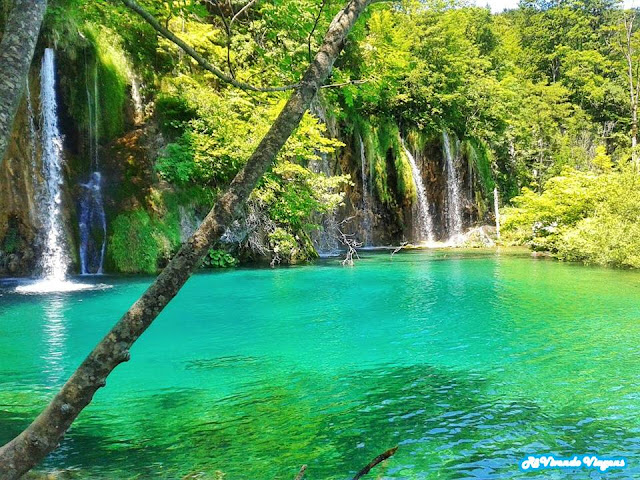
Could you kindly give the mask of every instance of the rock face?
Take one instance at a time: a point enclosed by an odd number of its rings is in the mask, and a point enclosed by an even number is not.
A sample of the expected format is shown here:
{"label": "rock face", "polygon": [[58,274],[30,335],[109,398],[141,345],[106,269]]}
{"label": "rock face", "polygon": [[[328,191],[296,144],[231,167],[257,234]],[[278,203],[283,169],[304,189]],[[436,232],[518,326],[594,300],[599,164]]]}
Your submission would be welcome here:
{"label": "rock face", "polygon": [[[195,223],[194,219],[207,213],[190,211],[183,204],[171,206],[175,211],[168,211],[163,196],[172,189],[160,181],[154,171],[154,163],[165,142],[152,120],[140,124],[140,105],[130,99],[108,115],[119,116],[125,131],[91,142],[91,131],[96,139],[97,127],[92,128],[82,114],[87,98],[107,97],[108,92],[90,95],[81,74],[87,70],[85,55],[66,55],[61,51],[57,87],[60,126],[64,139],[64,185],[61,198],[66,246],[72,272],[79,272],[78,244],[81,233],[79,223],[80,200],[87,187],[87,180],[95,169],[90,152],[97,152],[100,162],[102,197],[107,220],[107,243],[105,268],[110,272],[118,269],[109,247],[116,219],[123,214],[145,212],[153,217],[150,229],[158,242],[159,258],[168,258]],[[339,125],[317,105],[313,113],[326,122],[329,135],[340,139],[346,145],[336,155],[322,158],[315,169],[329,175],[349,175],[353,183],[345,188],[345,205],[332,215],[315,220],[327,230],[313,236],[314,244],[321,254],[341,248],[336,231],[337,227],[368,246],[397,245],[403,242],[414,242],[418,215],[414,173],[402,147],[404,140],[412,153],[428,197],[428,208],[435,241],[447,240],[451,235],[448,203],[450,199],[442,135],[422,139],[414,135],[403,140],[397,126],[378,127],[378,134],[371,128],[367,141],[349,125]],[[28,276],[37,274],[43,249],[42,220],[39,206],[42,193],[43,171],[41,159],[39,84],[39,62],[42,52],[36,52],[27,92],[20,103],[5,161],[0,166],[0,276]],[[465,229],[483,219],[482,199],[487,197],[474,166],[473,150],[464,141],[455,144],[468,146],[457,149],[456,166],[462,223]]]}
{"label": "rock face", "polygon": [[[377,169],[383,168],[389,198],[381,199],[377,189],[371,187],[372,179],[363,177],[357,137],[348,136],[339,138],[346,146],[336,158],[328,162],[331,168],[329,173],[335,175],[350,174],[353,184],[346,188],[345,204],[337,213],[335,221],[342,222],[343,231],[353,234],[362,242],[370,235],[373,246],[397,245],[403,242],[416,242],[415,236],[418,211],[416,207],[417,198],[402,193],[402,184],[407,178],[402,179],[398,168],[406,159],[398,158],[405,154],[391,146],[383,155],[382,162],[378,160]],[[450,221],[449,196],[443,138],[437,137],[421,142],[422,147],[406,146],[412,151],[419,169],[426,192],[429,206],[430,221],[433,226],[434,240],[446,242],[453,236],[449,229]],[[464,231],[484,218],[484,213],[476,198],[487,196],[474,171],[474,159],[469,148],[458,148],[455,161],[460,198],[462,225]],[[370,200],[364,201],[363,190],[365,186],[371,190]],[[369,206],[370,212],[363,211],[364,204]],[[370,224],[370,233],[365,231]]]}
{"label": "rock face", "polygon": [[20,104],[13,128],[11,138],[5,159],[0,166],[0,275],[22,276],[32,273],[36,266],[36,255],[39,251],[37,232],[39,225],[36,206],[36,188],[35,183],[38,177],[37,164],[32,164],[35,152],[28,135],[24,134],[29,131],[29,118],[26,99]]}

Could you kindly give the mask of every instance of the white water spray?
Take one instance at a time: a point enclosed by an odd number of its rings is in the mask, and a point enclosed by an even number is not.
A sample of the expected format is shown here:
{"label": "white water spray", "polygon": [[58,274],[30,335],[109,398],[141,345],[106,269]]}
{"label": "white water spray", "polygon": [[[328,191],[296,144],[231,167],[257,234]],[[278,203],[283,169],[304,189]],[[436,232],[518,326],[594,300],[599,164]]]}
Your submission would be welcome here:
{"label": "white water spray", "polygon": [[417,227],[416,232],[416,240],[420,242],[425,242],[434,243],[433,223],[429,209],[427,192],[422,179],[422,175],[414,157],[405,144],[404,140],[402,140],[402,146],[407,157],[411,167],[412,175],[417,194],[417,224],[415,221]]}
{"label": "white water spray", "polygon": [[361,161],[362,193],[363,226],[364,235],[363,242],[363,246],[370,246],[372,237],[371,230],[371,210],[372,206],[371,197],[371,191],[369,185],[369,177],[367,173],[367,158],[364,143],[361,135],[359,135],[359,141]]}
{"label": "white water spray", "polygon": [[93,94],[90,88],[88,63],[86,71],[86,88],[89,119],[89,150],[92,172],[88,181],[79,185],[84,189],[80,202],[79,224],[80,242],[79,251],[81,274],[102,274],[104,258],[106,247],[106,220],[101,189],[102,185],[102,176],[100,172],[99,143],[99,102],[98,71],[96,62],[93,73]]}
{"label": "white water spray", "polygon": [[25,284],[16,288],[16,292],[28,294],[41,294],[65,292],[109,287],[104,285],[78,284],[67,280],[66,275],[69,263],[65,250],[65,245],[62,212],[63,158],[62,137],[58,128],[57,105],[55,86],[55,59],[53,49],[47,48],[44,53],[41,69],[41,81],[40,104],[41,113],[42,171],[43,184],[38,203],[44,235],[42,259],[40,263],[41,279],[34,283]]}
{"label": "white water spray", "polygon": [[462,210],[461,187],[457,169],[458,157],[458,147],[457,143],[452,147],[452,143],[448,133],[443,130],[443,151],[445,158],[445,170],[447,181],[447,205],[446,209],[447,217],[447,224],[450,241],[455,242],[462,234],[463,225]]}
{"label": "white water spray", "polygon": [[496,186],[494,189],[494,210],[496,226],[496,235],[498,240],[500,240],[500,224],[499,205],[498,190]]}
{"label": "white water spray", "polygon": [[41,102],[42,124],[42,157],[44,185],[44,193],[40,207],[43,214],[43,225],[45,233],[44,249],[41,266],[43,277],[48,280],[61,282],[65,280],[68,266],[68,260],[65,253],[64,236],[62,221],[62,190],[63,178],[62,165],[63,161],[62,148],[62,139],[58,127],[56,94],[55,87],[55,64],[54,51],[48,47],[44,53],[41,72]]}

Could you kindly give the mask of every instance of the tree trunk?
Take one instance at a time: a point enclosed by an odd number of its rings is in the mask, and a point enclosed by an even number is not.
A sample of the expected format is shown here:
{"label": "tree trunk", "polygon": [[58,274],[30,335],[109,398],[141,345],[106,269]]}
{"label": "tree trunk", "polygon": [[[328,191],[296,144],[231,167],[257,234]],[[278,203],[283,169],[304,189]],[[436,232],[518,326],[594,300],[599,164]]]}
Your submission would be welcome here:
{"label": "tree trunk", "polygon": [[34,52],[47,4],[46,0],[15,0],[13,8],[9,14],[0,45],[0,166],[4,158],[9,143],[14,120],[24,90],[25,82]]}
{"label": "tree trunk", "polygon": [[234,179],[226,193],[222,196],[197,230],[153,283],[87,357],[41,414],[17,437],[0,449],[0,479],[16,479],[39,463],[47,454],[54,450],[69,427],[82,410],[90,403],[95,392],[105,385],[106,379],[116,366],[130,359],[129,349],[177,293],[200,263],[206,252],[239,212],[260,178],[271,164],[281,148],[298,125],[318,90],[330,74],[334,61],[342,49],[346,36],[371,0],[351,0],[342,11],[337,14],[331,24],[320,49],[280,114],[244,167]]}

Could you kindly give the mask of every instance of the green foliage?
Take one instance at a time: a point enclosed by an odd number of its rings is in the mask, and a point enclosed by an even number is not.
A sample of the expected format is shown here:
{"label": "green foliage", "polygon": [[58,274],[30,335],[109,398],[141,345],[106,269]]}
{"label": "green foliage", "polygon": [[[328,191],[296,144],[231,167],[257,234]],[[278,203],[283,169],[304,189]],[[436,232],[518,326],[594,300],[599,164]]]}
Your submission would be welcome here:
{"label": "green foliage", "polygon": [[118,271],[128,273],[155,273],[158,267],[158,261],[160,254],[159,248],[154,235],[155,231],[149,214],[144,210],[137,210],[118,215],[111,224],[112,234],[109,240],[109,255]]}
{"label": "green foliage", "polygon": [[4,253],[9,254],[15,253],[19,247],[20,243],[20,237],[18,229],[10,223],[9,227],[6,232],[3,241],[1,249]]}
{"label": "green foliage", "polygon": [[[156,273],[159,267],[168,260],[180,244],[180,235],[178,214],[171,210],[164,210],[163,215],[150,215],[145,209],[136,209],[132,211],[119,214],[110,224],[111,234],[108,244],[108,258],[117,271],[128,273]],[[157,194],[151,193],[152,209],[165,209],[164,198]]]}
{"label": "green foliage", "polygon": [[203,261],[203,266],[206,268],[225,268],[234,267],[238,265],[239,261],[226,251],[218,249],[210,249],[205,257]]}
{"label": "green foliage", "polygon": [[294,232],[308,231],[316,227],[311,220],[314,214],[332,211],[342,203],[343,195],[341,187],[349,182],[348,176],[328,177],[324,175],[315,173],[295,163],[284,161],[274,167],[263,179],[260,186],[253,193],[254,197],[264,205],[270,218],[278,224],[289,227]]}
{"label": "green foliage", "polygon": [[196,112],[184,98],[177,96],[162,94],[156,99],[156,113],[159,125],[163,134],[172,136],[176,136],[182,134],[188,126],[188,122],[196,118]]}
{"label": "green foliage", "polygon": [[561,259],[612,266],[640,267],[640,246],[638,220],[640,216],[640,179],[634,171],[626,169],[620,172],[597,174],[566,170],[563,175],[549,180],[541,194],[537,194],[530,190],[523,189],[522,195],[514,199],[515,206],[503,210],[505,217],[503,229],[510,240],[519,244],[527,244],[536,250],[547,250]]}

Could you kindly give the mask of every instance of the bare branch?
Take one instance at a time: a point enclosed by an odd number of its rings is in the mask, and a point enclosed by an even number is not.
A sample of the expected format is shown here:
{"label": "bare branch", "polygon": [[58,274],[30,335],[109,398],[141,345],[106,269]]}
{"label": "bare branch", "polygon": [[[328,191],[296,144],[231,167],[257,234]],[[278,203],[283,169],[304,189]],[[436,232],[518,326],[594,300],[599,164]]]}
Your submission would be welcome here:
{"label": "bare branch", "polygon": [[356,474],[353,478],[353,480],[358,480],[369,472],[373,468],[380,463],[394,455],[398,449],[398,446],[396,446],[375,457],[372,461]]}
{"label": "bare branch", "polygon": [[399,245],[399,246],[395,248],[391,254],[391,257],[393,260],[393,256],[400,251],[406,246],[408,242],[404,241]]}
{"label": "bare branch", "polygon": [[303,465],[294,480],[302,480],[302,478],[303,478],[307,468],[307,465]]}
{"label": "bare branch", "polygon": [[346,233],[342,230],[342,226],[352,220],[355,216],[351,216],[342,220],[342,221],[337,224],[336,229],[339,242],[343,244],[346,248],[345,258],[342,262],[343,266],[354,266],[354,257],[359,260],[360,258],[358,254],[357,249],[362,247],[362,243],[356,240],[355,234]]}
{"label": "bare branch", "polygon": [[364,79],[360,80],[353,80],[345,82],[333,84],[329,84],[321,86],[321,88],[336,88],[345,86],[350,85],[360,85],[368,82],[372,80],[369,79]]}
{"label": "bare branch", "polygon": [[257,87],[238,80],[226,74],[221,70],[213,65],[198,53],[190,46],[169,30],[161,25],[154,16],[148,12],[133,0],[122,0],[123,3],[142,18],[153,28],[164,37],[176,45],[205,69],[210,72],[223,81],[243,90],[258,92],[276,92],[292,90],[296,88],[299,84],[294,84],[275,87]]}
{"label": "bare branch", "polygon": [[308,58],[310,63],[312,60],[312,53],[311,44],[314,33],[318,25],[319,20],[326,4],[327,0],[322,0],[320,8],[315,18],[313,26],[309,34],[308,39]]}
{"label": "bare branch", "polygon": [[229,27],[231,27],[236,20],[246,11],[258,1],[256,0],[250,0],[247,4],[238,11],[229,22]]}

